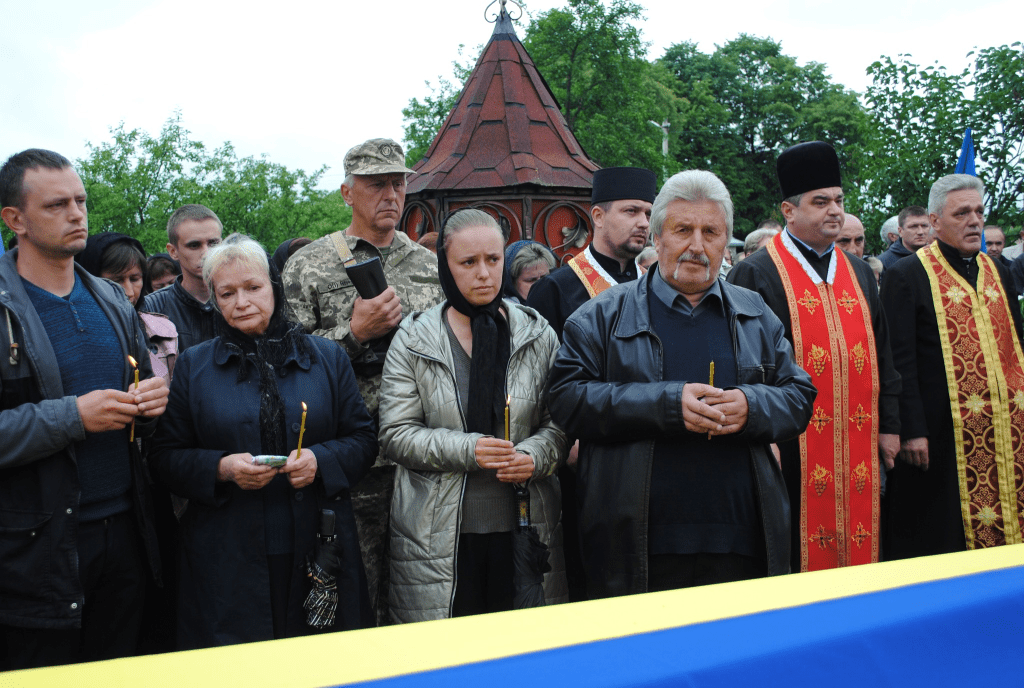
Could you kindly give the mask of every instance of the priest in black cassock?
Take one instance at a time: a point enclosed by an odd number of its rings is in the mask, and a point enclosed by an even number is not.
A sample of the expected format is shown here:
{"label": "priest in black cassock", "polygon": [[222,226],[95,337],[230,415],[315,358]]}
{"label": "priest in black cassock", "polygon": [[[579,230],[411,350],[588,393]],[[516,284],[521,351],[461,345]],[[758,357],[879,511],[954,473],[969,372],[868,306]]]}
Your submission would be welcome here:
{"label": "priest in black cassock", "polygon": [[838,156],[832,146],[823,142],[809,142],[790,147],[776,160],[786,227],[762,250],[735,265],[727,281],[758,292],[783,323],[797,362],[810,374],[819,393],[808,429],[799,439],[780,444],[782,466],[792,506],[793,571],[819,570],[879,561],[881,461],[890,467],[899,448],[899,376],[893,365],[887,324],[880,304],[874,274],[867,263],[834,247],[845,221],[844,200]]}
{"label": "priest in black cassock", "polygon": [[1021,542],[1021,515],[1024,510],[1024,362],[1020,349],[1021,317],[1011,280],[1005,267],[979,251],[984,222],[984,186],[977,177],[962,174],[942,177],[931,188],[928,211],[937,241],[887,269],[880,295],[892,330],[892,350],[896,366],[904,381],[900,398],[901,452],[888,484],[886,530],[887,558],[899,559]]}
{"label": "priest in black cassock", "polygon": [[[534,285],[530,291],[526,304],[539,312],[546,318],[561,340],[564,323],[581,305],[613,285],[638,279],[638,268],[635,259],[648,243],[651,210],[657,191],[655,174],[647,169],[628,167],[598,169],[593,180],[591,216],[594,228],[593,240],[584,250]],[[585,600],[585,582],[579,547],[577,508],[575,489],[575,463],[578,444],[573,445],[567,466],[560,469],[558,474],[562,491],[564,546],[570,601]]]}
{"label": "priest in black cassock", "polygon": [[656,178],[651,170],[629,167],[601,169],[594,173],[591,214],[594,228],[593,240],[584,250],[534,285],[527,300],[527,305],[534,308],[544,316],[561,339],[564,322],[584,303],[611,286],[637,279],[638,271],[635,259],[647,244],[652,203],[657,193]]}

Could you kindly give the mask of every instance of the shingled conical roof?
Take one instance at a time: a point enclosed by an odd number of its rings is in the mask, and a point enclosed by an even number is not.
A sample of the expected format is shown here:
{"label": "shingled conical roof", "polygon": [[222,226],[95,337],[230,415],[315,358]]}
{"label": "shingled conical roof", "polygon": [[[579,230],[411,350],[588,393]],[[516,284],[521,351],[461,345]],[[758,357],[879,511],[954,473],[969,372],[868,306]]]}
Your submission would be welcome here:
{"label": "shingled conical roof", "polygon": [[545,187],[590,189],[597,165],[590,160],[568,127],[549,88],[515,33],[510,17],[502,8],[491,37],[468,80],[459,100],[435,138],[425,157],[413,167],[418,174],[410,178],[408,189],[409,194],[426,191],[486,189],[530,184]]}

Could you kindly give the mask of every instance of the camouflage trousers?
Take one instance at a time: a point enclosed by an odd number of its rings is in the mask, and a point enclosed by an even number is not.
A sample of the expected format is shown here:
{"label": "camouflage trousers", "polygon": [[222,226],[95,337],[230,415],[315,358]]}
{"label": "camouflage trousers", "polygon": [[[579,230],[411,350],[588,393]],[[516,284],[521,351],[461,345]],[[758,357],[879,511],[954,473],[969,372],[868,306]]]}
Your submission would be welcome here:
{"label": "camouflage trousers", "polygon": [[395,466],[388,465],[372,468],[352,491],[351,498],[359,539],[361,553],[366,574],[370,601],[378,626],[390,625],[390,620],[388,601],[390,573],[390,561],[388,556],[390,508],[393,490]]}

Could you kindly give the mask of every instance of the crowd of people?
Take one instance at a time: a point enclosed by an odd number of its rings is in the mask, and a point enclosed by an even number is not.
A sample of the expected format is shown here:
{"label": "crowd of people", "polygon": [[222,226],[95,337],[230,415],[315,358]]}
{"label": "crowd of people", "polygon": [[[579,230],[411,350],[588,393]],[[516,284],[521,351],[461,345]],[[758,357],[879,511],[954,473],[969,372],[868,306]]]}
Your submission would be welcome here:
{"label": "crowd of people", "polygon": [[[881,229],[886,252],[865,258],[865,227],[845,209],[841,167],[833,146],[819,141],[796,144],[777,157],[781,222],[764,221],[732,256],[734,209],[728,188],[713,172],[687,169],[657,187],[654,172],[628,167],[598,170],[592,183],[592,242],[560,260],[548,247],[528,239],[510,243],[492,214],[463,207],[416,243],[400,229],[408,174],[402,147],[390,139],[370,139],[346,153],[341,194],[353,212],[350,226],[319,239],[288,239],[271,255],[249,236],[228,234],[213,208],[182,205],[168,219],[166,253],[148,256],[137,239],[113,232],[88,235],[85,186],[66,157],[36,148],[13,155],[0,170],[0,216],[17,241],[0,259],[0,616],[0,669],[28,668],[429,620],[819,570],[1022,542],[1024,514],[1024,361],[1018,284],[1024,287],[1024,262],[1007,260],[1003,230],[985,226],[984,187],[974,176],[949,175],[936,180],[924,205],[907,207]],[[383,279],[372,289],[362,277],[371,268]]]}

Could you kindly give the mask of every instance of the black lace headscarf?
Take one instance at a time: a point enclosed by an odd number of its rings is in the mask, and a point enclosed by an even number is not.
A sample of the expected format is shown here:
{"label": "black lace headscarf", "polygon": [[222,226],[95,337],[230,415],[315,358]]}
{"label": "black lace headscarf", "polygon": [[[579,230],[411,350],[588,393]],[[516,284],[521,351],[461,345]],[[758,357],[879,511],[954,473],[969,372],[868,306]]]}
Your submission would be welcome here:
{"label": "black lace headscarf", "polygon": [[[271,281],[274,298],[274,310],[266,330],[260,335],[251,336],[229,326],[218,308],[216,320],[219,334],[228,350],[239,357],[239,367],[236,382],[245,382],[254,371],[259,378],[260,409],[259,414],[261,449],[263,454],[287,455],[291,449],[287,445],[287,428],[285,418],[285,404],[277,385],[278,373],[289,360],[308,355],[309,351],[303,328],[289,319],[280,275],[273,263],[267,260],[266,269]],[[233,234],[212,251],[233,251],[249,242],[259,247],[258,243],[244,235]],[[251,265],[253,272],[263,270],[262,265]],[[216,303],[216,296],[211,286],[211,299]]]}
{"label": "black lace headscarf", "polygon": [[449,215],[445,220],[438,235],[437,244],[438,269],[440,284],[450,306],[470,319],[473,343],[470,371],[469,400],[466,416],[467,431],[489,435],[502,427],[506,395],[506,377],[511,347],[511,339],[508,323],[501,313],[502,295],[500,287],[493,301],[483,306],[473,306],[459,290],[450,269],[445,244],[445,237],[452,231],[481,226],[492,227],[500,234],[500,230],[491,216],[481,210],[465,209]]}

